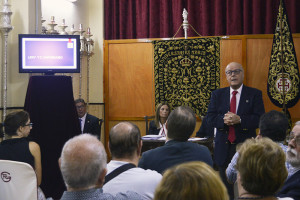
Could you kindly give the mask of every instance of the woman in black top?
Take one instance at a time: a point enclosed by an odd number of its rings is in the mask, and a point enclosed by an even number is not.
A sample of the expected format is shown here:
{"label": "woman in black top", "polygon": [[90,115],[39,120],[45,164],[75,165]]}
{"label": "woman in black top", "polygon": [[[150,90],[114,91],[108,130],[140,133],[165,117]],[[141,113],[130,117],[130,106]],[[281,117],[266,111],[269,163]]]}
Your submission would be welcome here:
{"label": "woman in black top", "polygon": [[167,132],[166,126],[166,122],[170,113],[170,107],[168,103],[164,102],[157,105],[155,120],[153,120],[150,122],[149,129],[149,134],[152,135],[159,135],[166,136]]}
{"label": "woman in black top", "polygon": [[3,135],[3,129],[4,127],[5,139],[0,144],[0,159],[5,160],[9,160],[23,162],[30,164],[33,168],[37,175],[38,187],[41,183],[42,175],[41,158],[41,154],[39,145],[36,142],[30,141],[27,138],[32,128],[32,124],[30,121],[29,114],[25,111],[17,111],[7,115],[4,122],[0,124],[0,135]]}

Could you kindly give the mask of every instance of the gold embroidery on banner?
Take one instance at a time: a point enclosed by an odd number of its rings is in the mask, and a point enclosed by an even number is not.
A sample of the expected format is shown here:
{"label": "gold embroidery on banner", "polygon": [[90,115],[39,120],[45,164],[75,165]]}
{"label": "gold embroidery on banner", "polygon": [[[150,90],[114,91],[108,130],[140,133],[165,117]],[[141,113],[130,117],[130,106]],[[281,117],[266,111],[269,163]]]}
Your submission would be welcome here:
{"label": "gold embroidery on banner", "polygon": [[154,68],[155,90],[155,103],[156,105],[164,101],[168,102],[173,108],[183,105],[187,105],[191,107],[198,116],[205,115],[210,98],[211,92],[220,86],[220,37],[215,37],[213,38],[205,38],[181,40],[163,41],[154,41]]}
{"label": "gold embroidery on banner", "polygon": [[[274,104],[280,107],[285,103],[288,107],[292,107],[297,103],[299,96],[299,74],[296,55],[294,50],[294,46],[291,33],[290,32],[287,19],[287,16],[282,6],[279,6],[279,13],[277,17],[277,21],[276,28],[273,41],[271,58],[270,61],[268,80],[268,94]],[[282,53],[283,51],[283,66],[281,66]],[[280,19],[282,15],[282,21]],[[280,27],[280,22],[282,23]],[[280,33],[280,28],[282,29]],[[282,49],[280,48],[282,44]]]}

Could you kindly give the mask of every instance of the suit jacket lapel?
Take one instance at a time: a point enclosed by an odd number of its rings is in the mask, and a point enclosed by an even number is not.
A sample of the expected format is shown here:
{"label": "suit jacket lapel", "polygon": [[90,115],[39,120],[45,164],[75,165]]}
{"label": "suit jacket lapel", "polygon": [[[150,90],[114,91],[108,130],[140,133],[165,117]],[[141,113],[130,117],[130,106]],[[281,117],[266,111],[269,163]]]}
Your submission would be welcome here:
{"label": "suit jacket lapel", "polygon": [[89,118],[89,114],[87,114],[86,117],[84,127],[83,133],[84,132],[88,131],[86,130],[87,124],[88,124],[90,119]]}
{"label": "suit jacket lapel", "polygon": [[237,111],[237,115],[241,116],[240,115],[240,112],[241,114],[247,100],[247,88],[244,84],[241,92],[241,94],[240,99]]}
{"label": "suit jacket lapel", "polygon": [[226,114],[229,110],[230,112],[230,87],[226,87],[225,90],[224,99],[226,99],[222,102],[225,102],[225,106],[226,110],[225,112]]}

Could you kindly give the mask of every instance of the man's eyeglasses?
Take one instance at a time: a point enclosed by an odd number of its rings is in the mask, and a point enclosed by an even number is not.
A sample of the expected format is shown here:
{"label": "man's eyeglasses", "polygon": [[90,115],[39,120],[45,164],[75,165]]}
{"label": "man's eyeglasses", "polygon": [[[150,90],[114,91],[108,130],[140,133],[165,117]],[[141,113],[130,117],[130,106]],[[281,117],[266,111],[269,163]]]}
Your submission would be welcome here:
{"label": "man's eyeglasses", "polygon": [[288,137],[288,142],[293,141],[291,140],[295,140],[295,143],[300,146],[300,137],[298,136],[299,137],[295,136],[292,132]]}
{"label": "man's eyeglasses", "polygon": [[232,76],[230,75],[237,74],[235,75],[241,74],[239,73],[243,71],[240,69],[236,69],[238,70],[229,70],[225,72],[226,74],[227,75]]}
{"label": "man's eyeglasses", "polygon": [[80,109],[85,107],[85,105],[80,105],[82,106],[76,106],[77,109]]}
{"label": "man's eyeglasses", "polygon": [[29,123],[24,125],[25,126],[27,126],[32,127],[33,125],[33,123]]}

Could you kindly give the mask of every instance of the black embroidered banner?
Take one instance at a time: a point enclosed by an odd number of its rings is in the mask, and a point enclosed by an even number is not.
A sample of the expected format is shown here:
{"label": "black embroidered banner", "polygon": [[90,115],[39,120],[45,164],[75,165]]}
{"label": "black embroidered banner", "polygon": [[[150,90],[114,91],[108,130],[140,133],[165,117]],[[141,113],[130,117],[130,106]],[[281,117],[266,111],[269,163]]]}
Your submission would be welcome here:
{"label": "black embroidered banner", "polygon": [[277,18],[275,33],[273,39],[272,51],[271,56],[268,77],[267,87],[268,95],[273,104],[281,108],[289,108],[294,106],[298,102],[299,98],[300,79],[298,65],[294,47],[293,39],[291,34],[286,11],[284,1],[281,1]]}
{"label": "black embroidered banner", "polygon": [[211,37],[209,38],[187,39],[180,40],[154,41],[154,56],[155,102],[156,105],[162,102],[167,102],[174,108],[182,105],[186,105],[192,108],[198,116],[204,116],[206,113],[212,91],[220,87],[220,37]]}

